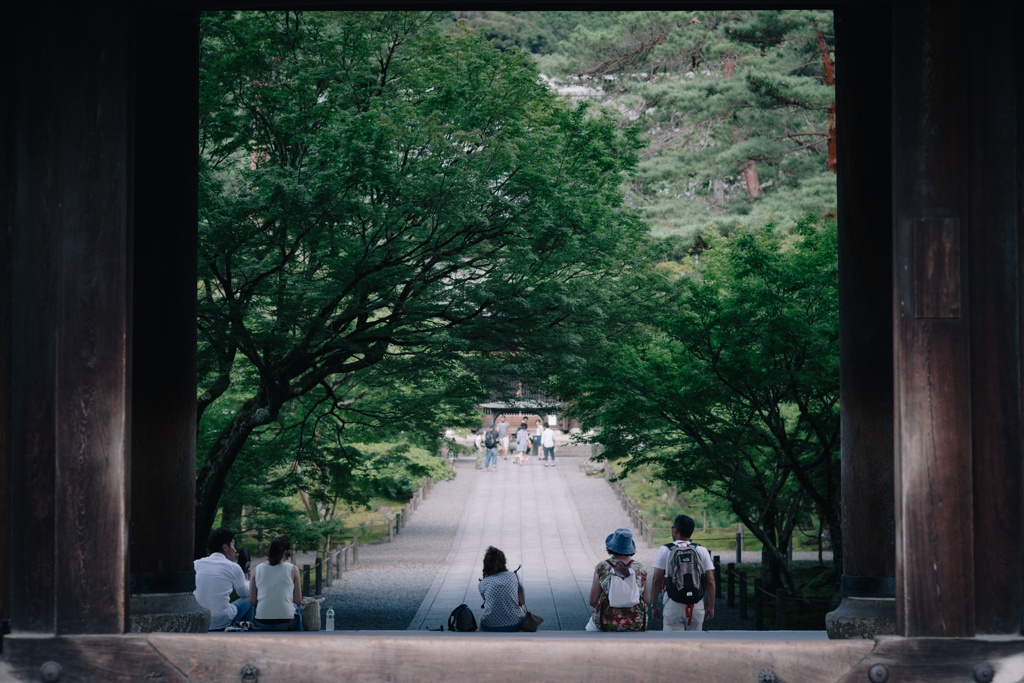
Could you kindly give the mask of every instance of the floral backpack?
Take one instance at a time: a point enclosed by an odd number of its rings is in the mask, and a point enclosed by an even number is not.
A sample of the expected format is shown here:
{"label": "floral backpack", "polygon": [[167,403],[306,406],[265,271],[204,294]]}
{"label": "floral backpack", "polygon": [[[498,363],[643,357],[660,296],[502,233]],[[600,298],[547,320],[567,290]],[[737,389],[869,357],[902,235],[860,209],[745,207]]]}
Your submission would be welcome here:
{"label": "floral backpack", "polygon": [[[641,567],[638,572],[632,560],[628,562],[613,562],[609,560],[598,565],[599,581],[602,587],[602,594],[594,615],[594,622],[600,631],[645,631],[647,618],[646,606],[640,597],[647,580],[646,573]],[[630,606],[616,607],[612,604],[624,604],[628,602]]]}

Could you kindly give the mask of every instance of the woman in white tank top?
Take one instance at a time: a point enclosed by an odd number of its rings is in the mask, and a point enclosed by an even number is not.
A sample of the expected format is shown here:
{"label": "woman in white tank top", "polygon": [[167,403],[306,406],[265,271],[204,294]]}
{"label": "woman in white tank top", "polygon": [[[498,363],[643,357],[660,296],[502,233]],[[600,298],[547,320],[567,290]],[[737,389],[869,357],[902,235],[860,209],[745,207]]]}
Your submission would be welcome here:
{"label": "woman in white tank top", "polygon": [[286,561],[290,556],[290,543],[285,537],[277,537],[270,543],[269,563],[257,565],[254,570],[249,599],[250,604],[255,605],[254,628],[276,630],[302,630],[298,606],[301,602],[301,595],[299,571],[296,566]]}

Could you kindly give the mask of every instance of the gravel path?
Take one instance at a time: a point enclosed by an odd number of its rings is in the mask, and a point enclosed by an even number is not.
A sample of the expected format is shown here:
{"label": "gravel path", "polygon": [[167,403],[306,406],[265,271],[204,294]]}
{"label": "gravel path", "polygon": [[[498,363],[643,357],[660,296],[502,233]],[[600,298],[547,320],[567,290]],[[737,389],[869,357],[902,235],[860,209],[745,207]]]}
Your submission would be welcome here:
{"label": "gravel path", "polygon": [[[336,630],[405,630],[416,614],[451,550],[474,480],[474,459],[464,457],[454,463],[457,475],[454,480],[436,484],[431,494],[420,506],[395,542],[360,545],[360,564],[353,568],[331,587],[325,589],[320,618],[325,622],[327,605],[334,605]],[[618,527],[630,528],[637,538],[638,533],[605,479],[601,477],[587,477],[579,468],[581,457],[563,456],[558,459],[557,470],[575,506],[594,556],[605,558],[604,539]],[[705,630],[748,630],[752,628],[752,620],[740,620],[738,609],[728,610],[724,598],[716,606],[716,619],[706,623]],[[650,570],[657,550],[639,541],[636,558]],[[745,554],[745,561],[759,560],[760,552]],[[723,563],[735,558],[734,553],[720,553]],[[660,620],[652,620],[651,630],[661,630]]]}
{"label": "gravel path", "polygon": [[327,605],[334,605],[336,630],[404,630],[413,618],[449,552],[472,484],[475,461],[465,457],[456,462],[456,479],[436,484],[429,495],[410,518],[408,524],[394,542],[359,545],[359,563],[324,593],[325,600],[321,605],[321,620],[325,625]]}

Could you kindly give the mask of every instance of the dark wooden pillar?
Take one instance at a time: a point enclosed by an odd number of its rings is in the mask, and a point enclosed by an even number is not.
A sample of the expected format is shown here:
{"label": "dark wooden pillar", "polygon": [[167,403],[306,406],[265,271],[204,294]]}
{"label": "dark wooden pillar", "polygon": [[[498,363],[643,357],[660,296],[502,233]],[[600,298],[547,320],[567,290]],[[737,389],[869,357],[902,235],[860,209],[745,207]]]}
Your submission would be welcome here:
{"label": "dark wooden pillar", "polygon": [[1021,296],[1019,55],[1011,25],[987,22],[963,0],[899,3],[894,10],[894,227],[896,234],[897,557],[897,632],[907,636],[973,636],[977,634],[1020,634],[1022,622],[1022,525],[1024,521],[1021,428]]}
{"label": "dark wooden pillar", "polygon": [[131,179],[130,175],[132,20],[120,5],[87,3],[70,6],[48,16],[45,30],[33,31],[28,9],[15,9],[10,21],[13,62],[5,72],[7,97],[13,97],[10,127],[12,158],[7,262],[10,287],[3,310],[9,329],[11,364],[9,390],[11,475],[2,496],[10,495],[10,610],[12,631],[36,633],[119,633],[124,630],[127,604],[129,391],[128,290]]}
{"label": "dark wooden pillar", "polygon": [[843,542],[843,597],[893,597],[895,566],[892,349],[891,100],[889,26],[882,15],[884,8],[845,8],[836,12],[837,59],[843,66],[837,85],[837,109],[840,313]]}
{"label": "dark wooden pillar", "polygon": [[968,57],[969,179],[968,237],[970,337],[974,557],[982,563],[974,575],[975,629],[976,634],[1017,634],[1021,633],[1024,578],[1021,551],[1021,534],[1024,527],[1021,410],[1021,377],[1020,178],[1020,113],[1018,98],[1020,92],[1019,31],[1009,22],[993,22],[981,12],[969,12]]}
{"label": "dark wooden pillar", "polygon": [[159,593],[190,593],[195,589],[193,565],[196,403],[197,113],[197,81],[198,17],[187,13],[159,13],[142,10],[139,16],[139,32],[146,37],[138,43],[135,153],[136,185],[132,322],[132,393],[131,568],[132,594]]}
{"label": "dark wooden pillar", "polygon": [[[9,630],[10,608],[10,588],[11,452],[10,448],[12,403],[10,390],[12,365],[11,352],[12,312],[11,288],[13,284],[10,257],[14,210],[13,202],[14,178],[14,97],[0,97],[0,637]],[[13,64],[15,55],[13,41],[6,41],[1,53],[6,64]],[[11,94],[14,84],[0,76],[3,89]]]}

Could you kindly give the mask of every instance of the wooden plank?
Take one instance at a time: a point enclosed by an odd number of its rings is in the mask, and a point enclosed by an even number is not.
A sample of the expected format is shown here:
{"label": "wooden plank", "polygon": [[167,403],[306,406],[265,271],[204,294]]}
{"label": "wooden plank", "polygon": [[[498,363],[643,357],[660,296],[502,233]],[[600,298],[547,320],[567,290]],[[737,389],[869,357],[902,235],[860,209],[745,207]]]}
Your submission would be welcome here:
{"label": "wooden plank", "polygon": [[976,633],[983,634],[1017,634],[1021,633],[1024,578],[1021,531],[1024,527],[1022,421],[1020,230],[1020,176],[1013,172],[1021,152],[1019,95],[1020,81],[1015,30],[1004,22],[993,25],[970,14],[971,93],[969,254],[970,262],[972,452],[974,557],[983,558],[984,570],[975,574]]}
{"label": "wooden plank", "polygon": [[[259,681],[302,681],[306,683],[336,683],[340,681],[438,681],[476,683],[484,671],[490,681],[552,680],[587,683],[628,680],[678,680],[680,662],[686,662],[687,678],[708,683],[756,682],[762,669],[770,669],[785,683],[828,683],[840,680],[872,651],[872,641],[739,641],[666,638],[651,634],[590,634],[567,637],[533,634],[404,634],[350,635],[321,632],[279,635],[149,634],[143,637],[68,637],[50,642],[17,637],[5,642],[5,659],[24,680],[38,680],[39,667],[46,661],[55,661],[76,675],[60,680],[93,681],[241,681],[243,669],[256,673]],[[147,642],[160,655],[164,668],[146,647]],[[121,659],[116,668],[106,664]]]}
{"label": "wooden plank", "polygon": [[42,665],[52,661],[60,667],[60,681],[74,681],[78,683],[125,683],[143,681],[152,681],[162,683],[188,683],[188,679],[169,662],[142,636],[94,636],[52,637],[18,635],[6,637],[4,641],[4,663],[9,667],[7,673],[0,667],[0,680],[40,681]]}
{"label": "wooden plank", "polygon": [[840,424],[842,445],[843,573],[858,577],[896,577],[896,555],[893,442],[892,121],[892,54],[888,6],[867,11],[845,7],[836,9],[836,51],[844,58],[843,76],[836,81],[836,128],[839,219]]}
{"label": "wooden plank", "polygon": [[961,300],[960,318],[924,319],[916,317],[915,295],[942,296],[926,289],[928,285],[944,286],[942,281],[917,282],[914,236],[920,219],[948,219],[960,221],[959,242],[950,248],[958,254],[960,279],[970,281],[966,260],[967,196],[966,136],[958,133],[967,130],[967,63],[956,55],[965,40],[965,18],[960,0],[915,1],[893,5],[893,43],[893,178],[896,286],[894,307],[896,422],[896,590],[897,634],[909,636],[970,636],[974,634],[974,552],[950,553],[950,538],[962,547],[973,548],[972,522],[971,425],[968,306]]}

